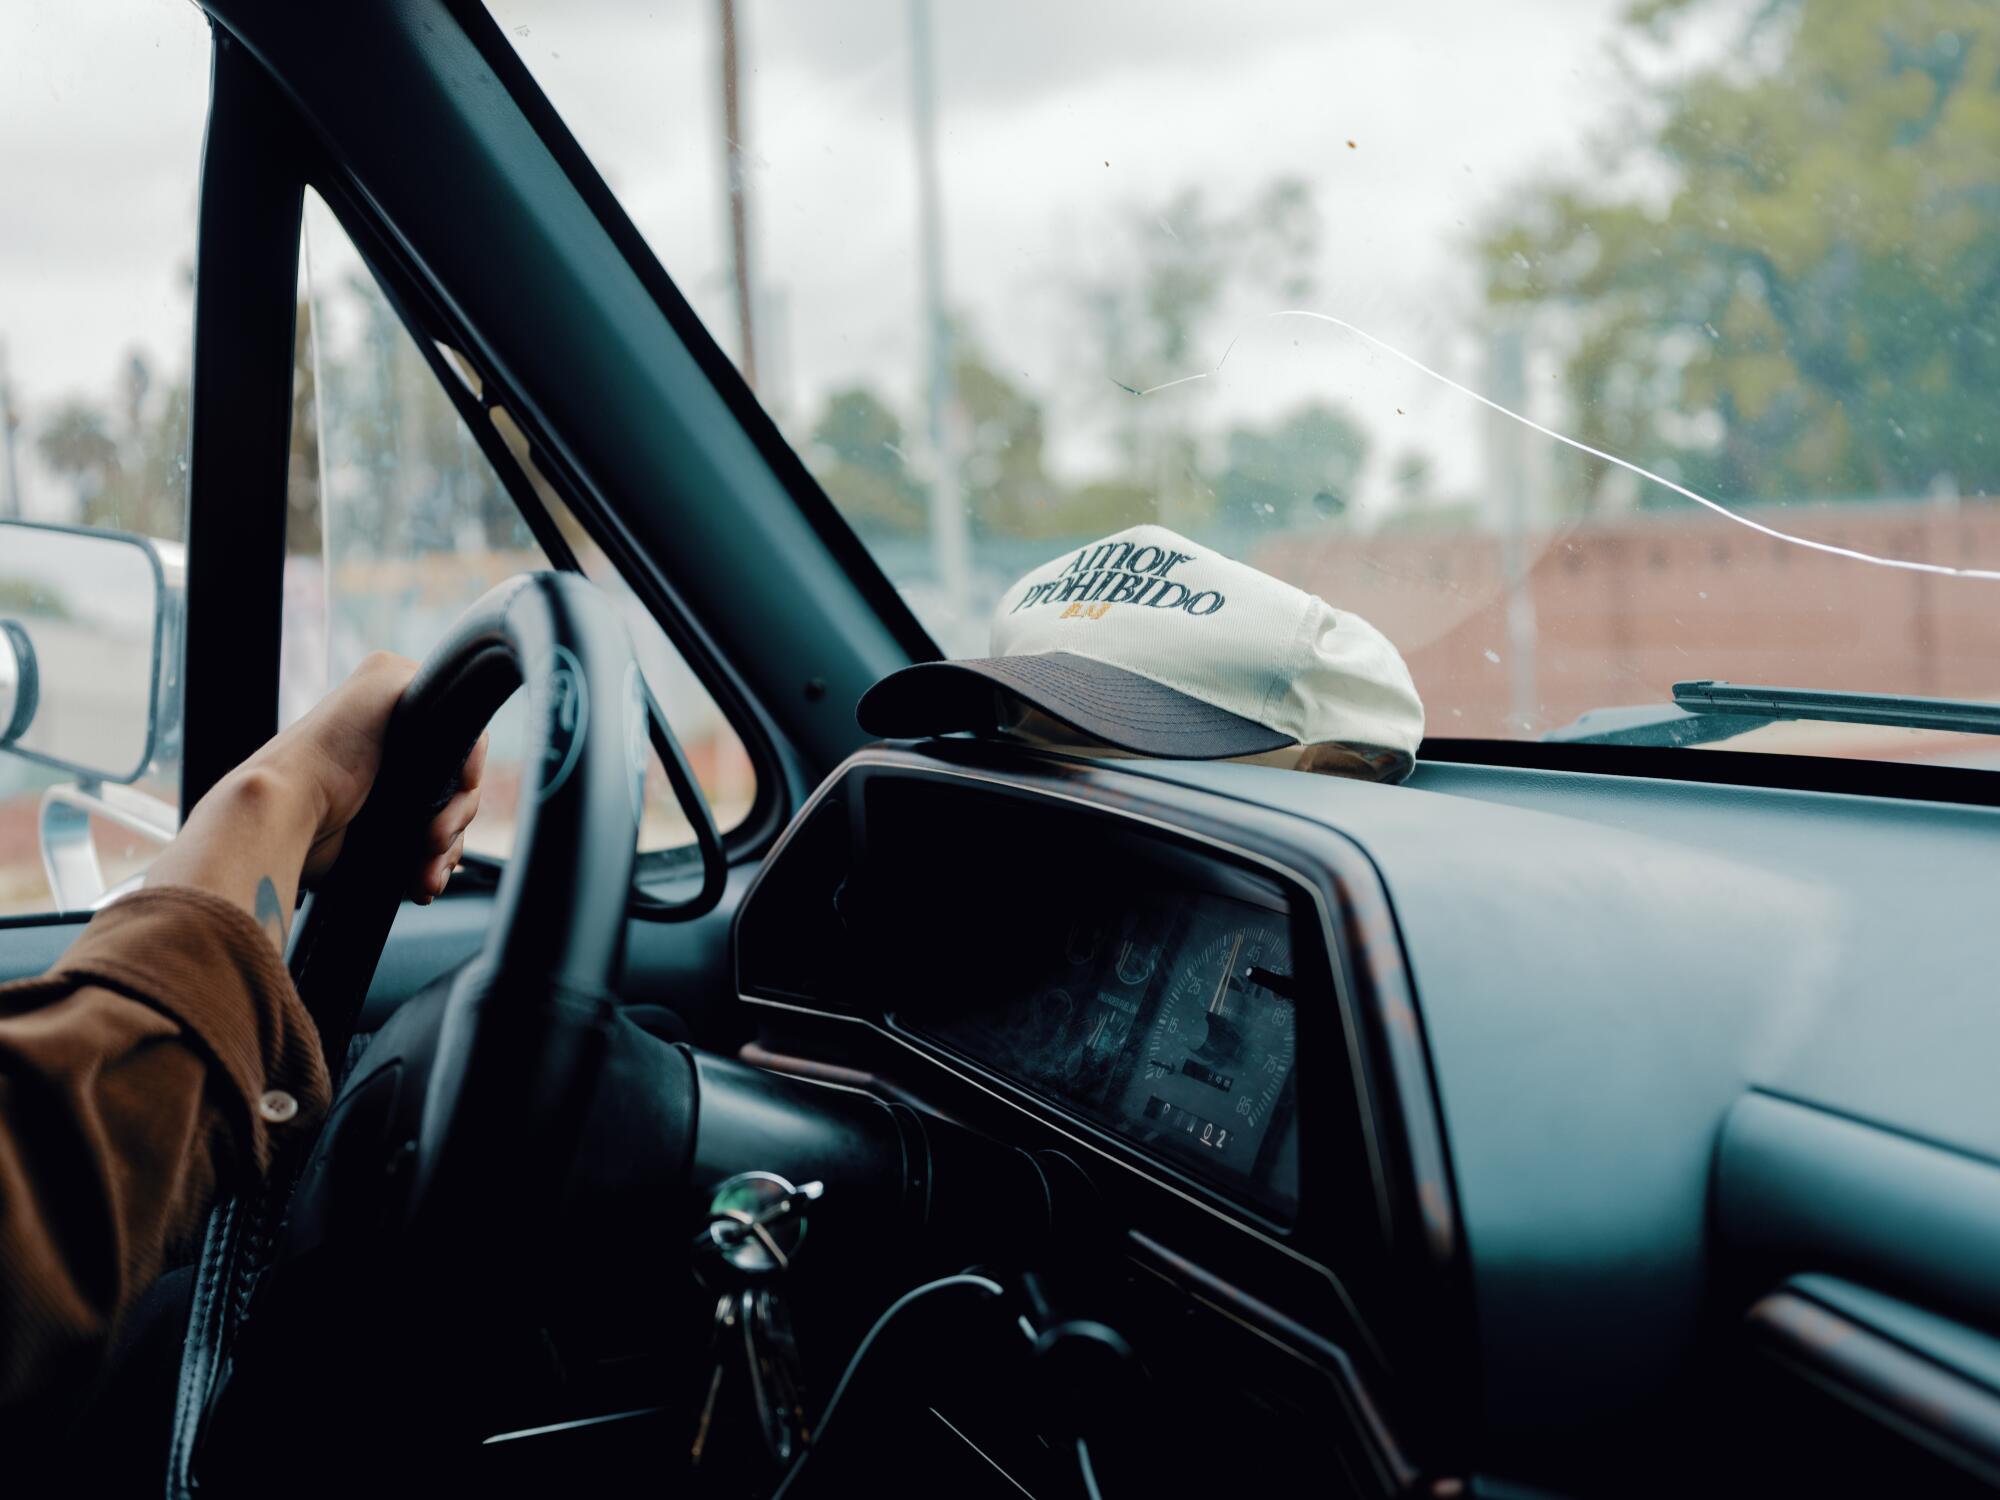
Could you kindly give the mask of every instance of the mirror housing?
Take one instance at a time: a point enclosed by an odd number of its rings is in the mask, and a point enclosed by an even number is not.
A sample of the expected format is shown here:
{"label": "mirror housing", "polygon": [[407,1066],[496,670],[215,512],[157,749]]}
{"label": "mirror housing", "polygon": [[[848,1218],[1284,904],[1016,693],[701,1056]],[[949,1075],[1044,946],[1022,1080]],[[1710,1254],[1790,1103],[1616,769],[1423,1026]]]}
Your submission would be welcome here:
{"label": "mirror housing", "polygon": [[129,783],[143,776],[155,758],[160,675],[169,591],[159,552],[151,541],[135,534],[0,520],[0,751],[69,772],[90,781]]}
{"label": "mirror housing", "polygon": [[38,705],[38,669],[31,641],[24,630],[12,620],[0,618],[0,748],[7,747],[20,737],[33,719]]}

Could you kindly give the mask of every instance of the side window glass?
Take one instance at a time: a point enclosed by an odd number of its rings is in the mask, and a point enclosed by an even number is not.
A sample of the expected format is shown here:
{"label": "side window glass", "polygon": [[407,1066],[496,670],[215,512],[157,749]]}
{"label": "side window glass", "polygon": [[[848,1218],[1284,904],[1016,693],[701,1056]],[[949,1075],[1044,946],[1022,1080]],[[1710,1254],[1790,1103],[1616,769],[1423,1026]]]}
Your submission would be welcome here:
{"label": "side window glass", "polygon": [[[511,575],[551,566],[506,489],[331,210],[309,191],[303,233],[285,596],[281,710],[287,722],[303,713],[372,650],[386,649],[420,660],[469,603]],[[647,685],[669,719],[722,832],[740,823],[754,801],[754,774],[741,740],[654,620],[610,569],[588,566],[603,554],[577,547],[587,572],[622,608]],[[523,767],[523,705],[518,695],[493,720],[483,807],[467,839],[471,852],[497,858],[510,853]],[[692,833],[656,762],[649,775],[639,848],[654,852],[692,843]]]}
{"label": "side window glass", "polygon": [[134,881],[178,824],[180,659],[197,192],[209,77],[209,29],[198,8],[143,0],[89,6],[0,5],[0,196],[7,204],[0,242],[0,918],[85,910]]}

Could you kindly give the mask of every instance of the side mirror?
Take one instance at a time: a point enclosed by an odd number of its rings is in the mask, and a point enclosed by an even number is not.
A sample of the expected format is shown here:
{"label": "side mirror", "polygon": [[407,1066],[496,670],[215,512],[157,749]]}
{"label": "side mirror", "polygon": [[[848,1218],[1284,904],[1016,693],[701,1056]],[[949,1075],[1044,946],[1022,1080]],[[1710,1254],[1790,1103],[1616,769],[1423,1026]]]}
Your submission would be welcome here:
{"label": "side mirror", "polygon": [[151,542],[134,534],[0,521],[0,750],[96,781],[128,784],[145,774],[155,755],[159,680],[168,589],[160,556]]}

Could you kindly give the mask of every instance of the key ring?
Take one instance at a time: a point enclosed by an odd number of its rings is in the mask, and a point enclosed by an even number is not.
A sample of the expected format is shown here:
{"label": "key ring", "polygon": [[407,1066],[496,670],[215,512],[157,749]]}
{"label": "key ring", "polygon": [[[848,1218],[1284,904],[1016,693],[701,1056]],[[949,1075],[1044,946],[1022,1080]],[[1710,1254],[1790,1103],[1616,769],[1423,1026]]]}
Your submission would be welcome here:
{"label": "key ring", "polygon": [[708,1223],[696,1239],[697,1248],[709,1251],[737,1272],[758,1276],[787,1269],[805,1236],[807,1221],[802,1208],[823,1196],[824,1184],[815,1180],[797,1187],[775,1173],[751,1171],[726,1179],[711,1198]]}

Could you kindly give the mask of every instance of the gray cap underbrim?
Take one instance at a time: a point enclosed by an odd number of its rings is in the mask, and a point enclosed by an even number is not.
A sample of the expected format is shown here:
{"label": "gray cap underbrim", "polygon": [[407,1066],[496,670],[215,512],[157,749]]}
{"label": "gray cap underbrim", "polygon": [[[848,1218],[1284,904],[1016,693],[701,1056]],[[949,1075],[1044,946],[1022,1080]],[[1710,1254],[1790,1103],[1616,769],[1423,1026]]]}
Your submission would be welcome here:
{"label": "gray cap underbrim", "polygon": [[1293,737],[1136,674],[1074,653],[1054,653],[922,663],[893,672],[865,692],[856,708],[862,729],[881,738],[911,738],[960,731],[991,731],[1001,726],[993,689],[999,687],[1044,713],[1106,744],[1142,755],[1182,759],[1221,759],[1268,752],[1299,743]]}

